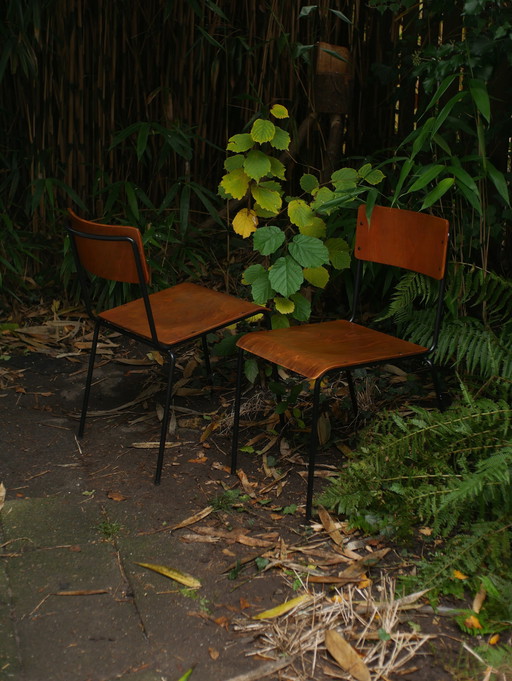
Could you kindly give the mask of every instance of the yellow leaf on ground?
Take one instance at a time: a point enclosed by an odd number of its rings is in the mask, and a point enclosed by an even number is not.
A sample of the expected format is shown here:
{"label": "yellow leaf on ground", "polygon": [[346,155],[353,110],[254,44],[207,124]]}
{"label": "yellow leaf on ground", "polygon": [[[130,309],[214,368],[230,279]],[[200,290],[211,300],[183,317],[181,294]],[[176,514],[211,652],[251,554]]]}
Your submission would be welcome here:
{"label": "yellow leaf on ground", "polygon": [[264,619],[270,619],[278,617],[290,611],[294,608],[311,600],[312,596],[306,593],[283,603],[273,608],[260,613],[251,618],[257,620]]}
{"label": "yellow leaf on ground", "polygon": [[0,483],[0,511],[4,505],[6,493],[6,489],[3,483]]}
{"label": "yellow leaf on ground", "polygon": [[498,634],[493,634],[489,639],[488,643],[490,644],[488,645],[496,645],[500,640],[500,635]]}
{"label": "yellow leaf on ground", "polygon": [[341,667],[358,681],[371,681],[370,671],[355,649],[335,630],[328,630],[325,634],[325,643],[328,651]]}
{"label": "yellow leaf on ground", "polygon": [[478,618],[474,615],[470,615],[464,622],[465,626],[469,628],[476,629],[482,629],[482,626]]}
{"label": "yellow leaf on ground", "polygon": [[199,580],[188,574],[175,569],[160,565],[139,562],[135,562],[135,564],[158,573],[190,588],[201,588],[201,583]]}
{"label": "yellow leaf on ground", "polygon": [[453,569],[453,576],[455,579],[464,580],[468,579],[468,576],[463,573],[460,571],[455,569],[454,571]]}

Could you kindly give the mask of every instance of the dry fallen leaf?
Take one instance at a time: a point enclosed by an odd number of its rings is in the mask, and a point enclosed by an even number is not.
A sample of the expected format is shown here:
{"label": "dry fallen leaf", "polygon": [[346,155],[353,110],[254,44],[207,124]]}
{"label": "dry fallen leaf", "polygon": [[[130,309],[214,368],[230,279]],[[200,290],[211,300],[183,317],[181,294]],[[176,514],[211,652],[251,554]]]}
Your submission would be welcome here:
{"label": "dry fallen leaf", "polygon": [[171,527],[170,529],[175,530],[188,526],[197,522],[203,519],[209,515],[213,510],[213,506],[208,506],[200,511],[185,519],[179,523]]}
{"label": "dry fallen leaf", "polygon": [[325,643],[328,651],[341,667],[358,681],[371,681],[370,671],[358,654],[342,636],[336,630],[328,630],[325,634]]}
{"label": "dry fallen leaf", "polygon": [[123,501],[127,499],[128,498],[120,493],[121,492],[110,491],[108,492],[107,493],[107,497],[112,500],[119,502]]}
{"label": "dry fallen leaf", "polygon": [[318,514],[322,525],[333,541],[337,544],[341,546],[343,543],[343,538],[341,534],[337,528],[336,524],[330,515],[323,507],[319,506],[318,509]]}
{"label": "dry fallen leaf", "polygon": [[473,601],[472,608],[473,611],[478,614],[479,613],[486,598],[487,592],[483,586],[476,595]]}
{"label": "dry fallen leaf", "polygon": [[453,571],[453,577],[456,579],[460,580],[464,580],[468,579],[468,576],[456,569],[454,570]]}
{"label": "dry fallen leaf", "polygon": [[498,634],[493,634],[489,639],[488,643],[490,644],[488,645],[497,645],[497,644],[500,640],[500,635]]}
{"label": "dry fallen leaf", "polygon": [[209,647],[208,649],[209,655],[212,660],[216,660],[218,659],[220,654],[218,650],[212,647]]}
{"label": "dry fallen leaf", "polygon": [[469,628],[476,629],[482,629],[482,626],[478,618],[474,615],[470,615],[464,622],[465,626]]}
{"label": "dry fallen leaf", "polygon": [[288,612],[297,606],[306,602],[312,600],[312,596],[306,593],[283,603],[271,609],[262,612],[252,617],[255,620],[266,619],[271,619],[282,615]]}
{"label": "dry fallen leaf", "polygon": [[201,588],[201,583],[199,580],[188,574],[175,569],[160,565],[144,563],[135,561],[135,564],[151,570],[169,578],[190,588]]}
{"label": "dry fallen leaf", "polygon": [[5,500],[6,493],[6,489],[3,483],[0,483],[0,510],[3,508]]}

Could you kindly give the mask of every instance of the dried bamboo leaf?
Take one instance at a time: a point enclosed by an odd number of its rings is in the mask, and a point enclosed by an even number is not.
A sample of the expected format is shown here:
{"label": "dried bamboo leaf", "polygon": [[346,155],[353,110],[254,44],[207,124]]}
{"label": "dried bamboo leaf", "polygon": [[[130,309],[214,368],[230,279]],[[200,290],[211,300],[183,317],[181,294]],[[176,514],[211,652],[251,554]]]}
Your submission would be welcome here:
{"label": "dried bamboo leaf", "polygon": [[135,561],[135,564],[158,573],[171,579],[189,588],[197,589],[201,587],[201,582],[193,576],[175,569],[160,565],[138,562]]}
{"label": "dried bamboo leaf", "polygon": [[346,640],[335,630],[329,630],[325,632],[325,642],[327,649],[332,656],[341,667],[358,681],[371,681],[370,671],[358,654]]}
{"label": "dried bamboo leaf", "polygon": [[253,620],[272,619],[280,616],[289,612],[296,607],[305,603],[309,602],[314,599],[311,595],[306,593],[299,596],[268,610],[262,612],[252,617]]}

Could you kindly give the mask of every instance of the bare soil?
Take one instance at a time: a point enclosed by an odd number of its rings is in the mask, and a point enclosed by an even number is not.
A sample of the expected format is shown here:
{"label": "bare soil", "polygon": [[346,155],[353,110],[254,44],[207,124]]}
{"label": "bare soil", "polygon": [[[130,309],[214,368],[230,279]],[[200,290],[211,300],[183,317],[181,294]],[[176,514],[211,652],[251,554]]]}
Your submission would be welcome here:
{"label": "bare soil", "polygon": [[[230,443],[229,415],[233,397],[233,370],[229,362],[216,363],[216,385],[212,395],[203,385],[202,368],[194,349],[187,351],[180,362],[185,376],[178,381],[173,418],[161,485],[153,485],[157,450],[150,443],[158,441],[158,390],[162,382],[159,364],[148,366],[145,351],[136,345],[119,345],[119,339],[107,340],[96,369],[86,433],[80,441],[75,437],[85,376],[87,332],[62,340],[66,332],[59,326],[54,339],[49,332],[10,339],[3,352],[12,356],[0,364],[1,479],[7,490],[7,499],[60,497],[79,492],[85,502],[101,504],[106,520],[122,518],[120,535],[143,536],[162,535],[186,520],[185,527],[172,530],[172,536],[194,553],[183,568],[209,586],[196,594],[183,593],[186,633],[178,643],[182,670],[210,661],[210,680],[253,679],[323,681],[333,678],[351,678],[325,650],[323,641],[317,647],[317,660],[304,641],[311,640],[326,603],[349,598],[354,601],[382,597],[383,585],[409,567],[394,548],[379,537],[361,538],[341,523],[336,528],[340,534],[326,532],[330,519],[308,525],[304,524],[305,466],[301,450],[281,448],[269,428],[268,415],[250,414],[251,427],[244,425],[241,442],[261,452],[240,454],[240,476],[231,476],[227,467]],[[411,679],[418,681],[472,678],[460,674],[465,665],[464,640],[474,647],[479,641],[465,639],[446,616],[434,613],[424,598],[418,598],[415,603],[397,614],[393,627],[409,637],[431,636],[408,662],[389,674],[370,678]],[[321,602],[299,649],[292,645],[298,627],[307,628],[305,621],[283,616],[259,622],[251,617],[308,591]],[[384,634],[382,618],[360,614],[344,628],[347,639],[361,654]],[[340,451],[328,448],[321,455],[316,483],[317,492],[339,462]],[[291,661],[273,674],[266,665],[282,658],[290,654]],[[215,630],[223,630],[223,644],[216,643]],[[178,668],[166,678],[178,680]]]}

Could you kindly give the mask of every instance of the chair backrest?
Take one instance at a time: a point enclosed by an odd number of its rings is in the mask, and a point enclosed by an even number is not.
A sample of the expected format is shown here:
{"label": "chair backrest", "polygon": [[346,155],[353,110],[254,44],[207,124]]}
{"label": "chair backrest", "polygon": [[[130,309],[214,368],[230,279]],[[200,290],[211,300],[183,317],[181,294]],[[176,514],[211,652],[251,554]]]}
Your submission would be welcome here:
{"label": "chair backrest", "polygon": [[150,283],[150,273],[145,259],[141,233],[136,227],[104,224],[92,222],[79,217],[70,209],[71,227],[67,228],[74,245],[74,251],[81,267],[91,274],[111,280],[129,283]]}
{"label": "chair backrest", "polygon": [[361,205],[358,211],[355,249],[354,256],[359,259],[403,268],[427,275],[439,280],[444,278],[449,237],[449,224],[447,220],[424,213],[420,213],[402,209],[374,206],[369,223],[366,216],[366,207]]}

